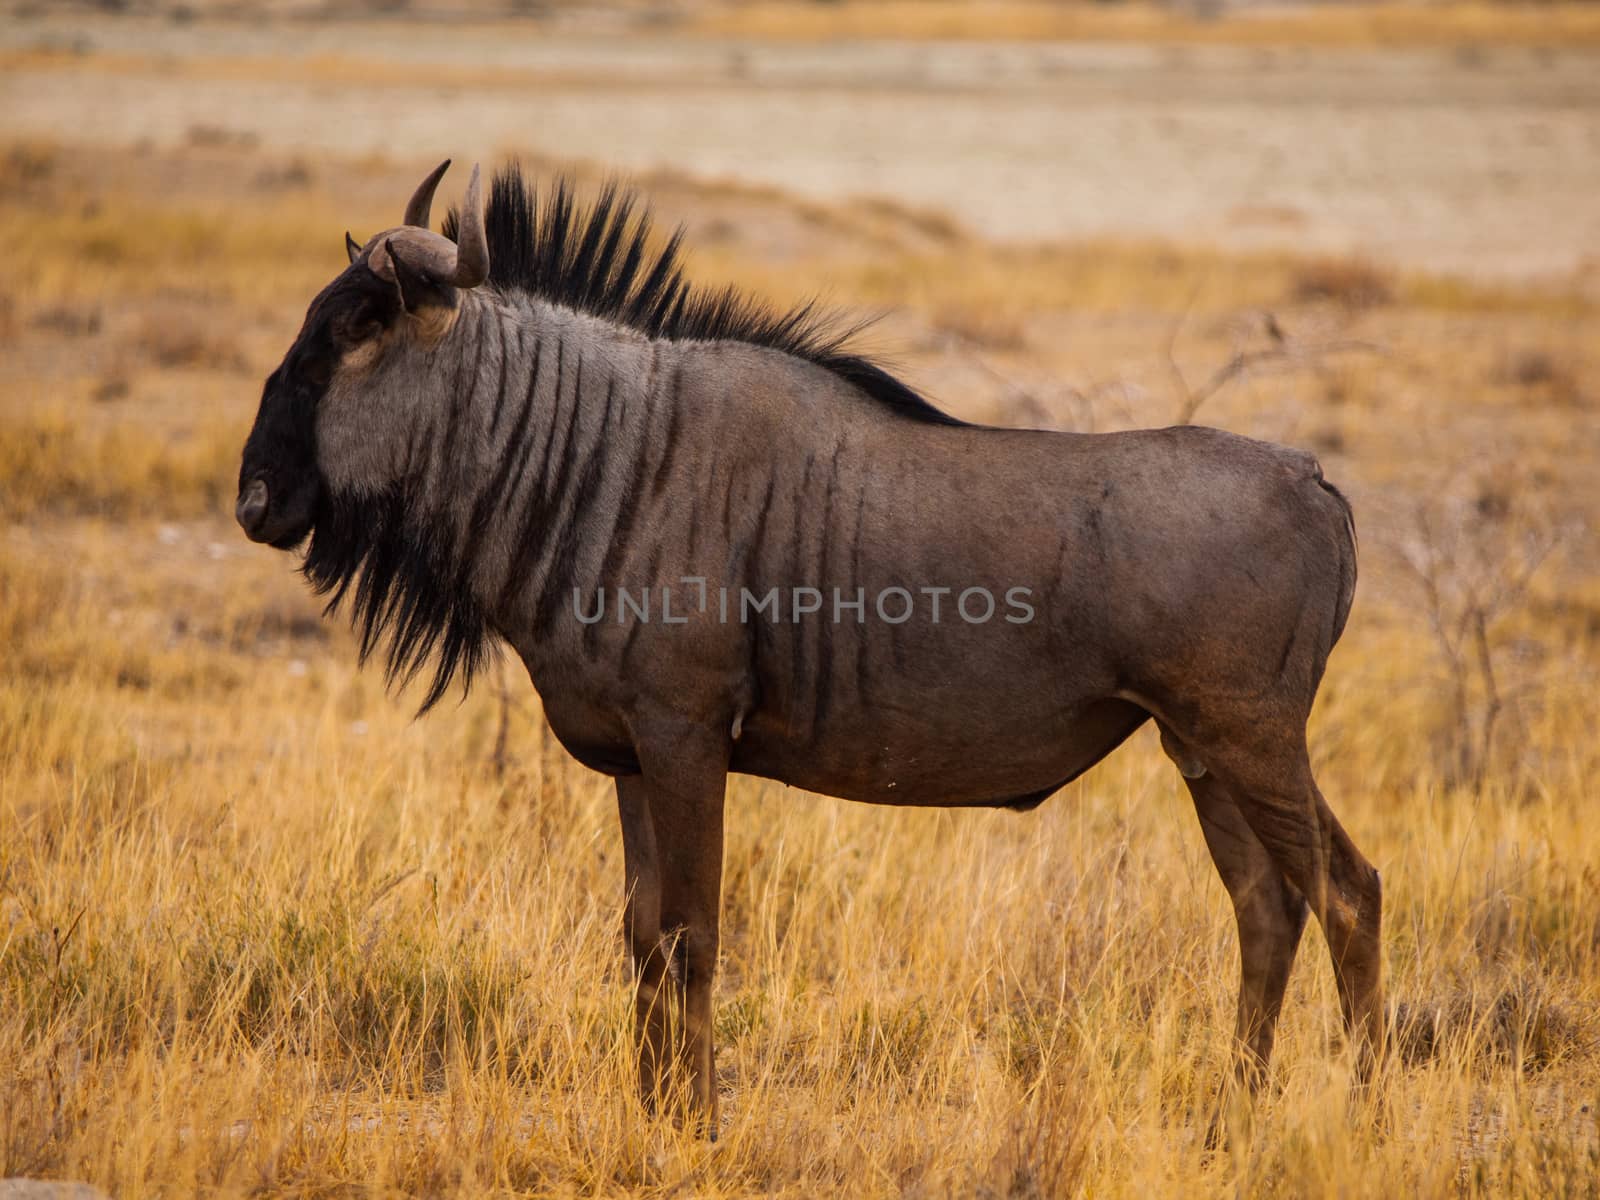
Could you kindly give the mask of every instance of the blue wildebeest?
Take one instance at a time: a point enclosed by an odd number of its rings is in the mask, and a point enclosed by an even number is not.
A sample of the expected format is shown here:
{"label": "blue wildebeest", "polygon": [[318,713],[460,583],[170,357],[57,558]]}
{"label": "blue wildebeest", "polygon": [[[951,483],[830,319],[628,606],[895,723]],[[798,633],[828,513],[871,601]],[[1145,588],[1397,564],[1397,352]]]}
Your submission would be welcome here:
{"label": "blue wildebeest", "polygon": [[1381,1045],[1380,879],[1337,822],[1312,778],[1304,729],[1327,658],[1346,622],[1357,577],[1352,513],[1309,454],[1194,426],[1088,436],[972,426],[950,417],[846,346],[810,308],[777,313],[732,293],[691,289],[678,270],[677,239],[656,251],[630,198],[610,188],[585,213],[562,185],[541,202],[516,170],[498,176],[485,206],[477,173],[442,235],[427,228],[441,166],[418,188],[400,226],[348,247],[350,264],[313,301],[297,338],[268,381],[243,456],[236,516],[249,537],[287,551],[304,545],[304,573],[317,590],[350,607],[364,655],[385,641],[391,678],[434,666],[425,709],[503,640],[523,659],[555,735],[579,762],[614,777],[626,859],[626,930],[635,970],[640,1086],[648,1103],[675,1077],[715,1130],[711,984],[717,956],[726,774],[740,771],[853,801],[1030,810],[1151,720],[1191,791],[1208,847],[1235,907],[1241,950],[1239,1075],[1253,1087],[1267,1061],[1291,963],[1309,911],[1330,944],[1344,1017],[1365,1071]]}

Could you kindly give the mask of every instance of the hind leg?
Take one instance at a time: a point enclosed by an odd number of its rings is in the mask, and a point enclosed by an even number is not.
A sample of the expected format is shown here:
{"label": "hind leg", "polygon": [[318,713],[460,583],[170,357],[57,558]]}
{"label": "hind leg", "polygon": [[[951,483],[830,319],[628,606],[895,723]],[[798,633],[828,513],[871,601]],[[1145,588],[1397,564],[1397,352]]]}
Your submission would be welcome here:
{"label": "hind leg", "polygon": [[1308,912],[1308,902],[1287,881],[1225,787],[1210,774],[1186,780],[1197,811],[1206,843],[1233,905],[1238,929],[1240,969],[1236,1030],[1239,1047],[1236,1068],[1237,1081],[1252,1093],[1260,1087],[1272,1052],[1276,1028],[1288,980]]}
{"label": "hind leg", "polygon": [[1347,1033],[1356,1051],[1359,1079],[1370,1079],[1384,1044],[1380,943],[1381,887],[1378,873],[1357,849],[1328,806],[1312,778],[1302,724],[1267,720],[1235,726],[1233,735],[1207,739],[1205,759],[1235,799],[1240,815],[1288,882],[1303,896],[1322,927],[1331,954]]}

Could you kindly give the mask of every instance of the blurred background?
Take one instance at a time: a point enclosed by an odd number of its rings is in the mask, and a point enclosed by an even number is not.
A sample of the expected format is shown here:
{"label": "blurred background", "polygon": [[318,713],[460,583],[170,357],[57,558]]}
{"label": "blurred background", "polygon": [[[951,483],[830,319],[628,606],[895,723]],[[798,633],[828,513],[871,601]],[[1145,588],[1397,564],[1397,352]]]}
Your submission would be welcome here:
{"label": "blurred background", "polygon": [[[1176,779],[1144,736],[1028,824],[992,814],[867,813],[747,781],[735,786],[726,953],[725,1107],[745,1122],[720,1167],[677,1149],[705,1189],[862,1189],[1053,1194],[964,1174],[976,1160],[1004,1173],[1071,1124],[1061,1178],[1113,1194],[1187,1182],[1224,1192],[1268,1177],[1294,1195],[1334,1178],[1349,1196],[1470,1184],[1539,1194],[1593,1176],[1600,1056],[1594,718],[1600,656],[1600,3],[1179,4],[931,0],[573,4],[537,0],[0,0],[0,828],[0,933],[0,1101],[0,1172],[76,1173],[133,1194],[167,1177],[227,1191],[383,1178],[398,1190],[666,1188],[674,1175],[582,1103],[544,1112],[510,1141],[285,1145],[286,1130],[325,1129],[329,1077],[370,1105],[485,1105],[479,1085],[514,1107],[546,1093],[469,1050],[486,1028],[561,1044],[559,1077],[618,1092],[621,1007],[595,1009],[591,1042],[555,1033],[620,958],[611,923],[619,870],[606,787],[553,748],[521,673],[503,666],[464,703],[416,724],[304,590],[289,559],[245,543],[230,519],[238,456],[261,390],[316,292],[344,266],[343,240],[393,225],[425,170],[453,157],[441,196],[454,201],[474,160],[637,184],[665,229],[684,224],[692,277],[880,318],[861,340],[940,405],[972,420],[1090,432],[1191,420],[1309,448],[1355,503],[1362,586],[1312,730],[1322,787],[1390,884],[1392,975],[1404,1007],[1414,1145],[1311,1124],[1337,1086],[1303,1070],[1261,1157],[1206,1176],[1194,1137],[1231,1024],[1231,922]],[[951,918],[1014,886],[1021,854],[1051,894],[1088,877],[1105,911],[1063,943],[1054,917],[1016,900],[987,923]],[[1301,971],[1284,1037],[1290,1061],[1325,1063],[1332,998],[1321,958]],[[964,869],[906,878],[880,855],[892,843]],[[945,1157],[920,1134],[937,1112],[948,1139],[983,1151]],[[841,957],[844,928],[901,931]],[[900,1082],[861,1100],[858,1062]],[[1046,1039],[1037,995],[1074,1018]],[[947,990],[970,969],[990,990],[969,1002]],[[862,1137],[844,1138],[832,1116],[848,1094]],[[791,947],[767,923],[781,894]],[[1148,1029],[1205,1030],[1149,1047]],[[1154,900],[1198,895],[1192,918]]]}

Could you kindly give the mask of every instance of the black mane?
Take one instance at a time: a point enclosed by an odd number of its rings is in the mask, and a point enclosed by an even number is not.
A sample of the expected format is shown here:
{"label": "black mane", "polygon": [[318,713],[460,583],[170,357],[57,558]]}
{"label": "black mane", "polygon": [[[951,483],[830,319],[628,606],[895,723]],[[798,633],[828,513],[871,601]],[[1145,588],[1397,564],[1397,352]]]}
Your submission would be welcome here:
{"label": "black mane", "polygon": [[[844,326],[812,302],[782,311],[731,288],[697,288],[684,279],[680,262],[681,228],[657,252],[647,248],[652,228],[649,212],[640,209],[635,195],[610,182],[586,211],[576,207],[569,182],[560,177],[543,201],[518,167],[512,165],[495,175],[484,219],[490,254],[490,284],[600,317],[653,337],[676,341],[731,340],[771,348],[822,366],[882,404],[914,420],[933,424],[962,425],[871,361],[844,348],[859,326]],[[460,214],[453,208],[444,222],[444,235],[456,239]]]}
{"label": "black mane", "polygon": [[[590,209],[576,208],[568,181],[559,179],[543,203],[514,166],[495,177],[486,211],[492,285],[597,316],[653,337],[675,340],[733,340],[771,348],[818,364],[908,419],[934,424],[961,425],[870,360],[842,349],[854,328],[843,326],[811,303],[782,312],[731,289],[698,289],[684,280],[678,256],[681,230],[658,251],[649,250],[651,224],[633,196],[614,184],[604,187]],[[430,523],[403,482],[376,496],[337,494],[323,489],[301,569],[315,591],[326,598],[328,614],[347,604],[364,662],[382,647],[388,683],[403,686],[431,665],[433,674],[418,715],[435,706],[457,678],[466,690],[492,650],[492,633],[487,615],[476,603],[465,575],[470,570],[448,530]],[[459,227],[458,212],[449,212],[444,234],[454,240]]]}

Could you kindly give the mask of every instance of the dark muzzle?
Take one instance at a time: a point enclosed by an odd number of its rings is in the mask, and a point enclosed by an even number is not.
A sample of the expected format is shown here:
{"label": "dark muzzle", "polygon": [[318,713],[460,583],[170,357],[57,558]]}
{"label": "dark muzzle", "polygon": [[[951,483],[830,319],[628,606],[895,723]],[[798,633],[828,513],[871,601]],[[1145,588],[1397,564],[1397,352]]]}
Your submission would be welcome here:
{"label": "dark muzzle", "polygon": [[258,478],[253,480],[241,490],[235,507],[235,516],[243,531],[253,540],[259,542],[268,540],[265,534],[269,505],[269,495],[267,486],[264,480]]}
{"label": "dark muzzle", "polygon": [[319,487],[313,482],[298,486],[271,486],[263,475],[249,475],[241,486],[235,509],[235,516],[244,533],[253,541],[284,550],[294,549],[310,533],[314,522]]}

